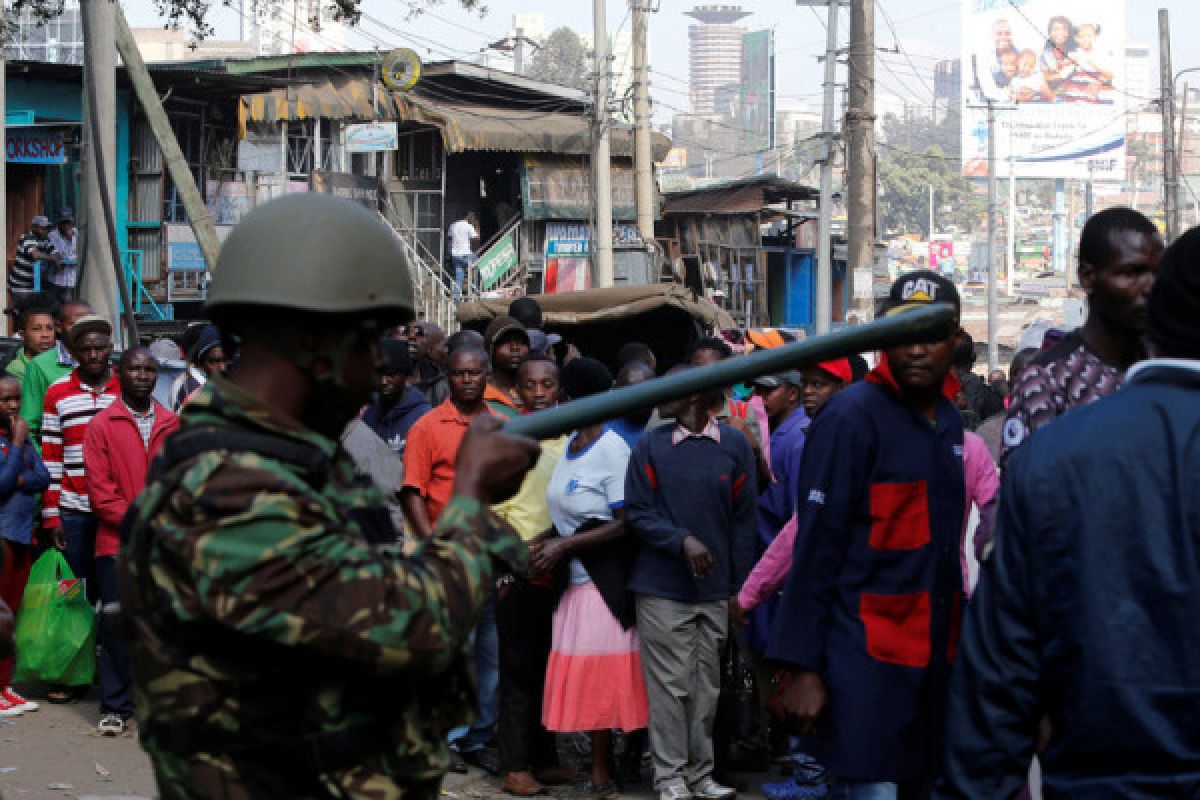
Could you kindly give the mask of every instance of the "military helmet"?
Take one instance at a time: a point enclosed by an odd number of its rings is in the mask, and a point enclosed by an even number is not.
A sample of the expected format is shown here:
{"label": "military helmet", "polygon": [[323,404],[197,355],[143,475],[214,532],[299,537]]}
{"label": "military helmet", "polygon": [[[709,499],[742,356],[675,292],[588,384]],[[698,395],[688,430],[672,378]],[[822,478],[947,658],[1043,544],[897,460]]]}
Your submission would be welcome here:
{"label": "military helmet", "polygon": [[408,259],[395,232],[375,213],[358,204],[326,194],[300,193],[273,200],[248,213],[224,242],[209,290],[207,309],[213,311],[232,306],[264,306],[327,314],[366,312],[411,317],[415,306]]}

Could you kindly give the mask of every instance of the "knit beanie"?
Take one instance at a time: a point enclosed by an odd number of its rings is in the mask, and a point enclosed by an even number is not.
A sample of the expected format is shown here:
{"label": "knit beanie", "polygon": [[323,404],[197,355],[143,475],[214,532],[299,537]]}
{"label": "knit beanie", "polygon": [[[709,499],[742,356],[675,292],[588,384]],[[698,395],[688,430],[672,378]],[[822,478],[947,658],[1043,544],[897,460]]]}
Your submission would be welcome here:
{"label": "knit beanie", "polygon": [[560,371],[559,380],[562,391],[569,400],[579,399],[611,389],[613,382],[612,374],[603,363],[593,358],[579,357],[568,362]]}
{"label": "knit beanie", "polygon": [[201,363],[209,351],[221,345],[220,335],[218,329],[213,324],[208,324],[202,328],[192,349],[192,359],[194,363]]}
{"label": "knit beanie", "polygon": [[1149,336],[1164,356],[1200,359],[1200,244],[1200,227],[1194,227],[1186,232],[1167,248],[1160,261],[1156,281],[1148,301],[1149,323]]}

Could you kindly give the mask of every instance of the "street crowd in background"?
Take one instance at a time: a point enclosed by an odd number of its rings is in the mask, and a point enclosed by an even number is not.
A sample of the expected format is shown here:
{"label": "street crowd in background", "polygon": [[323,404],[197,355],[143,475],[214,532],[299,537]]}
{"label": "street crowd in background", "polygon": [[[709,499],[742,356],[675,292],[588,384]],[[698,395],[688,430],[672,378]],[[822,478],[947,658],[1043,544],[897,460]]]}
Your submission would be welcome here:
{"label": "street crowd in background", "polygon": [[[1079,330],[1037,329],[1024,338],[1008,373],[975,374],[975,346],[961,329],[943,340],[828,361],[674,402],[548,441],[515,495],[490,509],[528,544],[531,569],[499,579],[479,618],[470,645],[476,693],[473,722],[449,733],[457,770],[472,764],[498,776],[503,791],[523,798],[571,782],[578,796],[605,797],[645,780],[644,759],[661,800],[725,800],[744,787],[738,774],[780,765],[787,779],[764,790],[778,798],[1016,797],[1025,789],[1031,758],[1040,758],[1046,797],[1189,796],[1200,787],[1193,721],[1200,648],[1185,636],[1197,607],[1194,525],[1197,360],[1200,356],[1200,231],[1190,231],[1166,252],[1154,225],[1137,211],[1114,208],[1091,217],[1081,234],[1079,276],[1091,312]],[[113,359],[113,330],[83,302],[71,300],[51,311],[23,308],[20,349],[0,383],[0,601],[18,613],[30,568],[43,549],[58,548],[100,611],[116,603],[121,520],[146,483],[147,469],[198,390],[238,356],[212,325],[196,325],[181,344],[189,366],[161,395],[156,351],[134,346]],[[422,319],[389,332],[380,343],[377,393],[344,435],[346,450],[392,495],[392,523],[407,546],[430,537],[452,504],[459,447],[474,419],[509,418],[789,342],[784,330],[727,331],[697,340],[681,364],[660,364],[652,342],[628,341],[611,365],[588,356],[588,344],[548,332],[536,301],[521,297],[482,331],[447,332]],[[102,734],[122,733],[135,711],[125,631],[100,613],[97,670]],[[895,316],[932,303],[961,307],[954,283],[925,270],[898,277],[878,313]],[[11,657],[0,663],[0,717],[29,715],[38,705],[13,689]],[[44,686],[49,702],[70,702],[89,686]],[[563,741],[576,743],[586,762],[564,758]]]}

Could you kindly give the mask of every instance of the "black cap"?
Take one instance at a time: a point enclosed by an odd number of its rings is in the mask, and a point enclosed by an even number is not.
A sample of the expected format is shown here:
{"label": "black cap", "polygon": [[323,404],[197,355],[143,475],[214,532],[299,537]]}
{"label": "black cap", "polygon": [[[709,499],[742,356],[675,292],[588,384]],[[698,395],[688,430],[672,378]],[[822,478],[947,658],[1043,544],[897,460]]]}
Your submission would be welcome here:
{"label": "black cap", "polygon": [[954,307],[957,316],[961,316],[961,300],[956,287],[951,280],[935,272],[928,270],[921,270],[901,275],[891,286],[884,316],[891,316],[916,307],[935,304],[949,304]]}
{"label": "black cap", "polygon": [[381,343],[381,353],[385,372],[399,373],[405,375],[411,375],[413,371],[413,364],[406,341],[397,339],[384,339]]}
{"label": "black cap", "polygon": [[753,381],[753,385],[772,389],[777,388],[785,384],[789,384],[798,388],[803,388],[804,384],[803,375],[797,370],[789,370],[784,372],[771,375],[766,375],[760,376]]}

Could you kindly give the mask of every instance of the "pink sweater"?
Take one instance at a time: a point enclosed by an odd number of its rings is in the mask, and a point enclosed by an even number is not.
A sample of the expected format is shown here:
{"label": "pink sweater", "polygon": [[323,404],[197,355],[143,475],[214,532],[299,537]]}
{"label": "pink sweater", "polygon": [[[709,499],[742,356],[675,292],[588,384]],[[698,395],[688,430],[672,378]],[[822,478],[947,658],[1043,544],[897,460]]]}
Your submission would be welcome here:
{"label": "pink sweater", "polygon": [[[965,537],[971,507],[973,503],[980,509],[980,522],[975,535],[977,543],[990,541],[999,482],[997,470],[984,441],[973,432],[964,432],[965,504],[960,559],[964,586],[968,585],[968,574]],[[738,595],[738,602],[744,610],[749,611],[779,590],[791,568],[796,534],[798,530],[797,516],[792,516],[762,556],[744,583]],[[983,548],[976,546],[977,553]]]}

